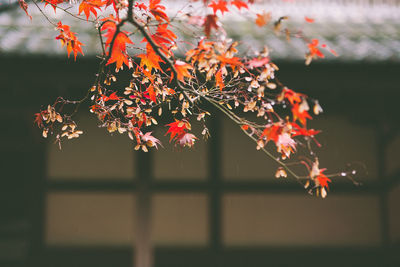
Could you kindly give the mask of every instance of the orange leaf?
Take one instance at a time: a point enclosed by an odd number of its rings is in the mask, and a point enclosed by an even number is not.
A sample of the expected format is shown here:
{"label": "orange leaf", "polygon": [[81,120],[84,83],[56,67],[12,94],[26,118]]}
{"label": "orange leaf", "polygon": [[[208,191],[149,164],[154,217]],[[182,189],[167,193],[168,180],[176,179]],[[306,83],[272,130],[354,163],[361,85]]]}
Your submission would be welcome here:
{"label": "orange leaf", "polygon": [[215,13],[219,10],[223,16],[224,12],[229,11],[227,7],[227,2],[223,0],[219,0],[218,2],[212,1],[211,4],[208,5],[209,8],[210,6],[213,10],[215,16],[217,14]]}
{"label": "orange leaf", "polygon": [[29,15],[28,11],[28,7],[27,3],[23,0],[18,0],[20,8],[23,9],[26,14],[30,19],[31,20],[32,20],[32,16]]}
{"label": "orange leaf", "polygon": [[147,90],[150,100],[153,101],[156,105],[157,101],[156,96],[156,91],[155,93],[153,85],[151,85],[147,88],[146,92]]}
{"label": "orange leaf", "polygon": [[210,14],[208,15],[207,15],[204,21],[204,30],[207,37],[208,38],[209,38],[211,31],[212,28],[217,29],[220,27],[217,25],[217,21],[218,19],[216,15],[212,15]]}
{"label": "orange leaf", "polygon": [[216,86],[220,88],[221,92],[225,87],[224,82],[223,83],[223,78],[221,68],[216,74],[215,76]]}
{"label": "orange leaf", "polygon": [[240,11],[241,8],[245,8],[248,9],[248,7],[247,3],[244,2],[240,0],[234,0],[230,2],[231,5],[235,5]]}
{"label": "orange leaf", "polygon": [[305,127],[307,120],[308,119],[312,119],[312,118],[306,110],[302,110],[300,109],[300,105],[299,103],[295,103],[292,108],[293,120],[294,121],[299,120]]}
{"label": "orange leaf", "polygon": [[264,12],[261,14],[256,14],[257,18],[256,17],[255,23],[260,27],[264,26],[265,25],[270,21],[271,17],[271,13],[267,12],[269,13]]}
{"label": "orange leaf", "polygon": [[79,16],[82,12],[82,11],[84,12],[87,19],[88,20],[90,13],[94,13],[93,14],[97,19],[97,13],[96,9],[101,10],[100,7],[104,5],[105,4],[107,4],[101,0],[83,0],[80,5],[79,8]]}
{"label": "orange leaf", "polygon": [[129,57],[127,54],[126,49],[126,45],[127,43],[132,44],[134,44],[124,32],[119,32],[116,37],[114,41],[113,47],[111,53],[111,55],[106,65],[108,65],[115,62],[116,64],[116,68],[117,70],[121,69],[123,64],[124,64],[130,68],[131,66],[130,62],[129,61]]}
{"label": "orange leaf", "polygon": [[160,0],[150,0],[149,5],[150,13],[154,16],[156,20],[160,22],[163,20],[164,20],[169,23],[169,19],[167,15],[164,11],[166,7],[158,4],[162,1]]}
{"label": "orange leaf", "polygon": [[74,54],[74,60],[76,60],[76,57],[79,52],[83,55],[83,54],[81,46],[83,45],[78,39],[74,32],[70,32],[70,28],[68,25],[64,25],[60,22],[59,23],[58,21],[57,28],[60,32],[60,34],[54,39],[60,40],[62,44],[62,46],[66,45],[67,47],[68,56],[69,58],[71,52],[75,53]]}
{"label": "orange leaf", "polygon": [[170,134],[170,142],[174,137],[178,137],[186,133],[186,130],[190,130],[190,125],[187,121],[181,120],[183,121],[177,120],[174,122],[166,125],[170,127],[169,128],[166,134]]}
{"label": "orange leaf", "polygon": [[161,68],[159,64],[159,62],[163,62],[159,56],[153,52],[152,53],[142,54],[138,55],[137,57],[141,58],[140,65],[143,69],[145,65],[150,73],[154,67],[155,70],[156,69],[161,70]]}
{"label": "orange leaf", "polygon": [[193,69],[192,66],[182,61],[177,60],[174,65],[175,68],[177,72],[177,79],[183,82],[184,81],[184,77],[188,77],[188,78],[192,77],[189,71]]}
{"label": "orange leaf", "polygon": [[314,23],[315,20],[306,16],[304,17],[306,22],[310,23]]}

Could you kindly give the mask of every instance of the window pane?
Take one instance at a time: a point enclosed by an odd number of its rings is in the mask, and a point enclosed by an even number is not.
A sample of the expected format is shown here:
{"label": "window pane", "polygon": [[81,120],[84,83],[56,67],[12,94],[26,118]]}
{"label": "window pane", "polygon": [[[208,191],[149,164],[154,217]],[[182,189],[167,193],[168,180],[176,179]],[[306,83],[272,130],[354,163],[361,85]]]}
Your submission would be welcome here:
{"label": "window pane", "polygon": [[46,243],[50,245],[93,245],[100,246],[105,245],[109,246],[118,245],[129,245],[133,244],[134,233],[133,235],[135,210],[134,196],[130,194],[116,193],[49,193],[47,199]]}
{"label": "window pane", "polygon": [[278,166],[275,162],[264,153],[262,151],[256,150],[256,143],[243,133],[239,126],[238,126],[226,118],[223,123],[223,141],[222,139],[223,153],[222,159],[223,165],[223,175],[225,179],[246,180],[263,180],[274,176],[275,171]]}
{"label": "window pane", "polygon": [[400,199],[400,185],[398,185],[390,192],[389,197],[389,202],[388,200],[389,209],[389,224],[391,240],[394,243],[399,243],[400,239],[400,205],[399,207]]}
{"label": "window pane", "polygon": [[332,172],[339,171],[344,168],[346,164],[352,164],[359,172],[357,177],[361,182],[364,180],[378,179],[377,166],[377,149],[376,130],[371,127],[364,127],[346,119],[337,117],[330,117],[318,118],[318,117],[311,121],[309,126],[324,131],[316,136],[318,140],[322,145],[322,149],[318,150],[321,168],[326,168]]}
{"label": "window pane", "polygon": [[[359,172],[358,180],[377,179],[377,160],[376,137],[374,129],[360,126],[341,118],[333,117],[328,118],[318,117],[309,123],[308,127],[324,131],[315,137],[322,145],[322,149],[315,149],[319,157],[321,168],[327,168],[329,172],[337,172],[345,169],[347,164],[351,164]],[[223,174],[226,179],[264,179],[273,178],[275,171],[278,166],[274,161],[261,151],[256,151],[256,144],[242,132],[238,126],[229,121],[225,121],[224,125],[223,142]],[[292,168],[302,175],[306,175],[306,170],[302,165]],[[267,149],[274,153],[277,148],[271,143],[267,145]],[[296,155],[291,158],[296,159]],[[298,156],[303,152],[299,152]]]}
{"label": "window pane", "polygon": [[398,134],[389,144],[387,147],[386,156],[386,169],[385,171],[387,175],[392,175],[400,172],[400,161],[398,156],[398,152],[400,149],[400,134]]}
{"label": "window pane", "polygon": [[207,196],[203,194],[156,194],[152,199],[152,240],[155,245],[171,246],[182,245],[206,245],[208,240]]}
{"label": "window pane", "polygon": [[176,146],[172,143],[169,143],[169,135],[165,137],[165,132],[158,130],[156,134],[161,141],[164,147],[153,153],[154,157],[154,165],[153,174],[156,179],[169,180],[203,180],[207,178],[208,171],[207,166],[207,147],[208,143],[201,138],[201,129],[192,124],[193,132],[199,139],[195,141],[195,145],[191,148]]}
{"label": "window pane", "polygon": [[379,209],[378,198],[374,196],[335,196],[331,195],[324,199],[303,195],[289,195],[281,194],[261,195],[239,194],[227,194],[223,200],[223,241],[228,246],[246,246],[257,245],[280,246],[294,246],[309,245],[314,246],[325,245],[330,246],[339,245],[378,245],[380,241]]}
{"label": "window pane", "polygon": [[62,145],[61,151],[56,144],[49,143],[48,158],[48,178],[56,180],[62,180],[67,179],[71,180],[82,179],[86,180],[91,179],[119,179],[128,180],[134,178],[134,149],[132,141],[124,134],[114,133],[112,137],[105,128],[98,128],[96,116],[88,114],[87,116],[81,116],[76,120],[78,128],[84,132],[79,138],[65,141]]}

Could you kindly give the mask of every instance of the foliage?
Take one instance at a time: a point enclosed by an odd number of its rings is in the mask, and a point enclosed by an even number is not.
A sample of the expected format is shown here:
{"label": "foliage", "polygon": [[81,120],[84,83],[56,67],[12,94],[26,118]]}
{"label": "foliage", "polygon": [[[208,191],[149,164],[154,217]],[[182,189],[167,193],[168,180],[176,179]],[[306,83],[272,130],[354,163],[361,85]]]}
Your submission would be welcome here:
{"label": "foliage", "polygon": [[[144,151],[162,144],[147,128],[156,124],[160,117],[172,114],[173,121],[166,125],[170,141],[179,146],[191,148],[199,139],[191,130],[191,123],[196,121],[204,127],[201,135],[206,138],[210,135],[206,122],[212,114],[205,104],[213,106],[238,125],[239,129],[255,142],[255,148],[263,151],[280,165],[275,177],[287,177],[288,172],[311,193],[315,192],[323,197],[327,195],[329,176],[350,176],[351,172],[344,172],[337,174],[324,174],[325,169],[321,169],[313,147],[320,146],[315,137],[320,131],[308,128],[307,122],[322,111],[318,101],[284,86],[275,76],[278,66],[271,61],[267,46],[261,51],[245,54],[240,54],[237,47],[241,44],[227,37],[220,19],[231,13],[252,21],[255,27],[270,29],[272,34],[282,34],[288,39],[296,37],[306,42],[305,61],[309,65],[313,59],[324,58],[323,50],[337,54],[326,45],[297,33],[293,34],[283,24],[289,17],[281,17],[272,23],[271,13],[250,11],[254,0],[214,0],[192,1],[196,7],[187,12],[183,9],[175,16],[169,16],[161,0],[138,1],[128,0],[84,0],[78,1],[56,0],[43,0],[34,3],[40,10],[46,5],[51,5],[54,9],[66,12],[75,18],[91,24],[98,31],[99,43],[103,51],[96,78],[93,85],[82,99],[73,101],[59,97],[55,102],[35,115],[35,123],[42,129],[44,138],[53,133],[59,146],[64,139],[78,138],[81,132],[73,118],[82,102],[90,102],[90,111],[96,115],[100,125],[112,133],[126,134],[135,144],[135,149]],[[78,39],[78,35],[71,31],[69,26],[59,22],[53,22],[47,17],[60,33],[56,37],[67,49],[68,57],[72,51],[75,61],[79,53],[83,55],[82,44]],[[118,77],[118,71],[128,69],[132,76],[123,93],[113,86]],[[289,167],[295,164],[304,164],[307,175],[298,175]],[[309,157],[292,162],[288,161],[300,150]],[[178,34],[192,35],[192,42],[188,44],[180,42]],[[144,38],[141,43],[135,45],[131,39],[133,35],[140,35]],[[62,113],[64,105],[74,105],[73,113]],[[21,8],[29,15],[28,7],[24,0],[19,0]],[[313,19],[305,16],[305,22],[314,23]],[[266,149],[269,143],[274,145],[274,150]],[[78,6],[77,13],[70,12],[74,6]],[[185,58],[176,56],[177,51],[184,54]]]}

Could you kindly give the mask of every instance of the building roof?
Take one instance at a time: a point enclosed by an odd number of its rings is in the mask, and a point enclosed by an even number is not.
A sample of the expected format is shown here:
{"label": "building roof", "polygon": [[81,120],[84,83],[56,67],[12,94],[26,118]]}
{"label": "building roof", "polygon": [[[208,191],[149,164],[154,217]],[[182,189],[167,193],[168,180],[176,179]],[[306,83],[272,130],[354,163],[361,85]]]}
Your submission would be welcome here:
{"label": "building roof", "polygon": [[[288,28],[293,32],[300,31],[311,38],[317,38],[337,51],[339,58],[327,54],[327,60],[334,61],[361,61],[376,62],[383,61],[400,62],[400,2],[392,0],[346,1],[341,0],[331,1],[313,0],[287,1],[264,1],[254,6],[252,10],[259,10],[264,9],[271,12],[273,20],[283,16],[289,16],[289,20],[284,22],[283,26]],[[58,41],[54,39],[57,34],[53,26],[44,19],[41,13],[33,4],[29,4],[29,11],[33,18],[32,22],[19,8],[0,13],[0,53],[9,53],[23,55],[29,54],[48,55],[65,55],[66,53]],[[237,40],[252,44],[256,48],[260,48],[267,44],[271,51],[271,58],[286,60],[303,60],[306,49],[304,42],[294,37],[288,42],[284,36],[277,36],[265,28],[260,28],[254,25],[254,21],[249,14],[242,13],[243,17],[233,13],[226,16],[223,22],[230,36]],[[86,56],[93,56],[101,52],[98,42],[97,32],[91,23],[83,23],[60,10],[54,14],[52,7],[47,6],[44,10],[52,21],[61,21],[65,24],[70,25],[72,30],[78,33],[79,39],[85,44],[84,51]],[[196,8],[187,5],[187,0],[164,1],[168,11],[172,14],[182,14]],[[304,18],[306,16],[313,18],[315,23],[307,23]],[[185,10],[177,10],[182,6],[186,6]],[[233,20],[237,23],[229,23]],[[234,24],[234,28],[229,26]]]}

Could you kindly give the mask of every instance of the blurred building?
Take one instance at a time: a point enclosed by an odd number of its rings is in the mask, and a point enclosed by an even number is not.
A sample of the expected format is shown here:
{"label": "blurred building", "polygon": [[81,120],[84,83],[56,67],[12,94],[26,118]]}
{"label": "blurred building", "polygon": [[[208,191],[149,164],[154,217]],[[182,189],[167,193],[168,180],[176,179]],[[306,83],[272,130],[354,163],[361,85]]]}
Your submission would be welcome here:
{"label": "blurred building", "polygon": [[[259,29],[250,32],[250,22],[243,21],[238,28],[230,30],[235,39],[250,40],[256,48],[266,44],[271,48],[271,56],[280,68],[279,79],[290,87],[319,99],[325,113],[310,122],[310,127],[324,130],[317,139],[323,144],[319,161],[332,172],[341,171],[349,162],[355,166],[366,166],[368,173],[361,168],[357,179],[364,185],[356,187],[346,179],[333,180],[327,199],[310,196],[291,179],[274,179],[276,166],[258,150],[251,141],[222,116],[214,116],[210,123],[212,138],[206,142],[199,139],[193,151],[181,150],[169,145],[166,137],[162,140],[165,148],[147,153],[136,152],[127,136],[111,136],[104,130],[97,127],[95,118],[84,109],[77,120],[84,133],[79,139],[64,143],[62,151],[50,141],[42,140],[40,132],[33,123],[33,114],[59,96],[78,98],[93,82],[98,60],[95,56],[98,51],[96,35],[77,21],[69,23],[86,45],[84,56],[73,62],[53,37],[57,35],[32,4],[28,7],[34,20],[29,20],[19,8],[9,8],[9,0],[6,5],[0,6],[1,143],[0,216],[0,266],[115,267],[162,267],[321,266],[400,266],[400,156],[399,112],[400,36],[400,2],[380,0],[336,1],[265,1],[261,5],[277,16],[290,15],[293,27],[300,27],[305,34],[317,37],[335,49],[340,56],[316,61],[308,67],[304,66],[304,45],[293,38],[290,42]],[[51,19],[67,19],[64,13],[58,11]],[[315,18],[314,24],[304,23],[304,16]]]}

